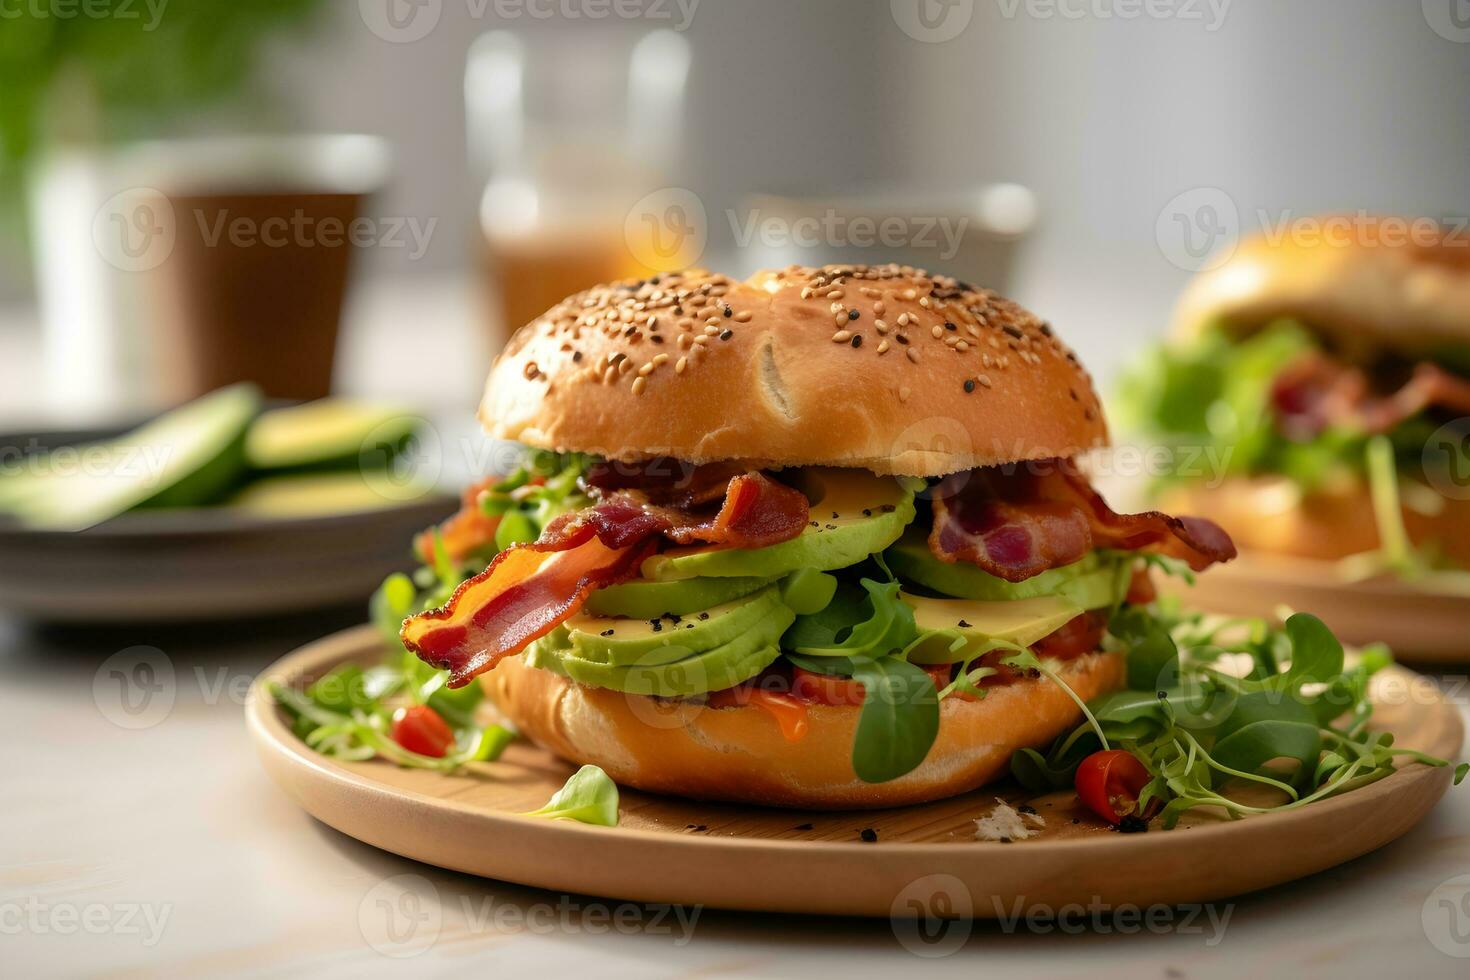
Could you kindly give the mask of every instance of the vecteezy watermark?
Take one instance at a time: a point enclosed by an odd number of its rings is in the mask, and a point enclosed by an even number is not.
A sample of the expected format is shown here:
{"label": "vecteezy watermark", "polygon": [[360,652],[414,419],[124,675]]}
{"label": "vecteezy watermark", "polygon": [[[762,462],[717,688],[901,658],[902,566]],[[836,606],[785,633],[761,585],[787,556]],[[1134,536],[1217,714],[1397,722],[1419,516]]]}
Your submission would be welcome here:
{"label": "vecteezy watermark", "polygon": [[22,19],[69,21],[78,19],[140,22],[142,31],[151,32],[158,28],[170,0],[0,0],[0,21]]}
{"label": "vecteezy watermark", "polygon": [[173,208],[166,196],[155,188],[135,187],[121,190],[104,202],[94,215],[92,237],[94,245],[105,261],[124,272],[140,272],[158,267],[169,258],[175,247],[177,230]]}
{"label": "vecteezy watermark", "polygon": [[[478,20],[493,19],[500,22],[561,20],[568,21],[641,20],[681,32],[689,30],[701,0],[461,0],[470,19]],[[358,0],[360,17],[369,30],[379,38],[394,43],[411,43],[427,37],[442,20],[446,0]]]}
{"label": "vecteezy watermark", "polygon": [[1188,190],[1175,196],[1161,210],[1155,224],[1156,242],[1166,259],[1178,268],[1193,272],[1207,271],[1219,267],[1232,257],[1239,241],[1240,227],[1239,211],[1233,199],[1220,188],[1205,187]]}
{"label": "vecteezy watermark", "polygon": [[94,676],[93,685],[94,702],[107,720],[121,728],[135,730],[150,728],[164,721],[172,711],[177,694],[177,682],[172,661],[158,648],[147,646],[133,646],[115,653],[101,664]]}
{"label": "vecteezy watermark", "polygon": [[69,936],[79,934],[137,937],[142,946],[149,948],[156,946],[162,938],[173,910],[173,904],[128,902],[102,903],[47,902],[35,895],[21,900],[0,901],[0,935],[10,936],[25,935],[39,936],[50,935]]}
{"label": "vecteezy watermark", "polygon": [[939,260],[948,262],[957,255],[970,222],[968,216],[932,215],[901,216],[891,215],[880,217],[846,214],[830,207],[821,213],[796,217],[764,213],[758,208],[743,214],[731,208],[726,213],[736,245],[744,249],[755,241],[767,248],[839,248],[932,249]]}
{"label": "vecteezy watermark", "polygon": [[964,32],[973,18],[975,10],[975,0],[890,0],[891,13],[895,22],[902,31],[914,40],[926,43],[942,43],[956,38]]}
{"label": "vecteezy watermark", "polygon": [[1427,440],[1422,451],[1421,460],[1426,479],[1431,487],[1446,498],[1456,500],[1470,500],[1470,417],[1462,417],[1450,421],[1439,427]]}
{"label": "vecteezy watermark", "polygon": [[679,947],[689,944],[703,907],[660,904],[612,903],[595,900],[580,900],[564,895],[553,902],[507,902],[491,896],[460,895],[457,906],[446,905],[432,881],[419,874],[401,874],[378,882],[365,894],[358,907],[359,930],[370,947],[386,956],[402,959],[419,955],[433,947],[444,930],[446,919],[458,915],[453,927],[456,934],[527,933],[542,935],[579,933],[668,936]]}
{"label": "vecteezy watermark", "polygon": [[253,676],[224,665],[209,667],[197,664],[183,673],[164,652],[156,647],[139,645],[121,650],[106,659],[95,672],[92,685],[94,702],[102,716],[118,727],[130,730],[150,729],[166,721],[172,713],[186,682],[191,686],[189,697],[210,706],[225,702],[243,706],[249,702]]}
{"label": "vecteezy watermark", "polygon": [[17,445],[0,448],[0,476],[45,476],[140,479],[154,486],[172,455],[172,447],[157,445],[114,443],[85,446],[63,446],[47,449],[32,437],[23,446]]}
{"label": "vecteezy watermark", "polygon": [[192,216],[205,247],[214,248],[224,243],[236,248],[338,248],[348,245],[361,248],[408,249],[409,261],[417,261],[426,254],[438,222],[437,216],[421,219],[415,216],[360,216],[349,220],[329,215],[313,215],[298,207],[288,215],[274,215],[263,218],[232,214],[227,208],[208,214],[204,209],[195,209]]}
{"label": "vecteezy watermark", "polygon": [[[1306,248],[1382,248],[1429,247],[1470,248],[1470,216],[1454,215],[1407,217],[1377,214],[1364,210],[1323,215],[1299,213],[1291,209],[1258,209],[1249,217],[1254,231],[1267,247],[1290,245]],[[1245,229],[1240,209],[1228,193],[1217,187],[1198,187],[1183,192],[1170,199],[1159,212],[1155,227],[1156,241],[1164,257],[1178,268],[1193,272],[1214,270],[1228,262],[1235,252]]]}
{"label": "vecteezy watermark", "polygon": [[363,897],[358,907],[358,922],[360,933],[371,948],[385,956],[396,958],[409,958],[427,951],[438,939],[443,927],[443,912],[437,888],[424,876],[416,874],[401,874],[376,883]]}
{"label": "vecteezy watermark", "polygon": [[1447,879],[1434,888],[1427,897],[1421,909],[1421,923],[1426,937],[1436,949],[1448,956],[1458,958],[1470,958],[1470,874],[1462,874]]}
{"label": "vecteezy watermark", "polygon": [[709,227],[708,213],[701,198],[686,188],[670,187],[653,191],[637,201],[629,211],[624,221],[624,238],[631,255],[642,266],[660,272],[675,271],[696,264],[708,245]]}
{"label": "vecteezy watermark", "polygon": [[1167,20],[1201,24],[1206,32],[1218,31],[1226,20],[1233,0],[994,0],[1002,16],[1009,20],[1022,16],[1035,20],[1098,21]]}
{"label": "vecteezy watermark", "polygon": [[895,937],[907,951],[924,958],[939,958],[953,954],[963,947],[972,932],[974,907],[971,891],[960,878],[952,874],[941,873],[923,876],[905,886],[894,899],[890,907],[890,924]]}
{"label": "vecteezy watermark", "polygon": [[1470,43],[1470,0],[1420,0],[1424,18],[1432,30],[1441,37],[1456,43]]}
{"label": "vecteezy watermark", "polygon": [[1055,906],[1030,902],[1022,895],[1007,903],[993,895],[990,902],[1001,930],[1007,933],[1022,931],[1038,934],[1062,933],[1135,934],[1140,932],[1202,936],[1206,947],[1213,948],[1221,942],[1234,911],[1234,904],[1197,903],[1176,905],[1164,904],[1140,905],[1127,903],[1111,904],[1094,895],[1087,903],[1067,903]]}
{"label": "vecteezy watermark", "polygon": [[134,187],[115,193],[95,212],[92,229],[94,246],[105,261],[124,272],[142,272],[160,267],[176,250],[180,235],[189,234],[206,248],[264,249],[373,248],[392,250],[407,249],[409,261],[421,260],[429,248],[438,223],[438,217],[396,216],[360,216],[348,219],[337,215],[314,214],[299,206],[286,213],[265,216],[237,214],[226,208],[190,208],[181,213],[164,193],[153,187]]}

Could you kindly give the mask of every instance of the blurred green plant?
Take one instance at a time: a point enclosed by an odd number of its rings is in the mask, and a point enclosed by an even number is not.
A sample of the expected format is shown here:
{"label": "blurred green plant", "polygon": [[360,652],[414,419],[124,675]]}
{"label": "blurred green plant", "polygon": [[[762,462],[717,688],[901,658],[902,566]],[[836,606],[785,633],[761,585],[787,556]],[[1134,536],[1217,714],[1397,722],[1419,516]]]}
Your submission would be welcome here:
{"label": "blurred green plant", "polygon": [[14,228],[27,167],[36,154],[54,142],[102,143],[164,133],[169,116],[225,101],[245,93],[261,43],[274,34],[305,25],[325,0],[0,0],[0,191],[0,211]]}

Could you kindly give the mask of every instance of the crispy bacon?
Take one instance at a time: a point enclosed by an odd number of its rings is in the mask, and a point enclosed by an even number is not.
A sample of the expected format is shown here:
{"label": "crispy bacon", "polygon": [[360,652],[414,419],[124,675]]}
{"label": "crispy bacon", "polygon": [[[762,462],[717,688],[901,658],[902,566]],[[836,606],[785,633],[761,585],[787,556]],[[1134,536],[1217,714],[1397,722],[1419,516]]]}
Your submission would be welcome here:
{"label": "crispy bacon", "polygon": [[1376,393],[1366,373],[1322,353],[1311,353],[1295,359],[1273,382],[1271,401],[1281,433],[1294,440],[1307,441],[1334,425],[1361,430],[1370,434],[1385,434],[1412,417],[1435,407],[1459,414],[1470,413],[1470,382],[1429,362],[1418,363],[1408,381],[1390,394]]}
{"label": "crispy bacon", "polygon": [[1015,466],[1010,470],[987,468],[952,475],[933,488],[933,527],[928,541],[933,555],[946,562],[968,561],[1007,581],[1019,582],[1056,567],[1073,563],[1095,549],[1143,550],[1183,559],[1195,570],[1235,557],[1235,547],[1223,530],[1211,521],[1194,517],[1176,518],[1155,511],[1124,516],[1114,513],[1069,460],[1044,460]]}
{"label": "crispy bacon", "polygon": [[561,516],[549,524],[536,542],[507,549],[496,557],[483,572],[460,585],[445,607],[408,618],[400,634],[404,644],[427,662],[451,672],[450,687],[460,687],[507,656],[515,654],[577,612],[591,592],[635,576],[641,563],[665,538],[679,544],[703,543],[732,547],[761,547],[797,536],[806,525],[808,505],[803,494],[757,473],[743,473],[728,480],[722,505],[715,513],[697,513],[674,507],[645,505],[630,491],[613,492],[591,508]]}
{"label": "crispy bacon", "polygon": [[651,503],[687,509],[716,502],[725,498],[729,481],[747,472],[747,468],[731,462],[696,465],[670,457],[660,457],[635,463],[602,460],[589,467],[581,481],[594,493],[606,496],[619,491],[636,491]]}

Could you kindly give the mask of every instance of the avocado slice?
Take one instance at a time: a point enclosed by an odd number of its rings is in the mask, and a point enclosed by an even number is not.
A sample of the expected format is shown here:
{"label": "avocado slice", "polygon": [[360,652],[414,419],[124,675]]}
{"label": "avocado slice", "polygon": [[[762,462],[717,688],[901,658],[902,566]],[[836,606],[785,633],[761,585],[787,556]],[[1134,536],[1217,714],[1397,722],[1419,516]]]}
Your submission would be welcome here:
{"label": "avocado slice", "polygon": [[762,577],[735,577],[731,578],[698,578],[679,581],[658,582],[639,579],[597,590],[589,596],[585,608],[594,615],[650,619],[669,614],[683,616],[704,611],[750,594],[771,583],[774,579]]}
{"label": "avocado slice", "polygon": [[251,427],[245,442],[246,461],[250,467],[259,470],[337,469],[358,466],[361,462],[381,467],[402,449],[417,430],[421,420],[405,408],[337,398],[326,398],[296,406],[269,411],[260,416]]}
{"label": "avocado slice", "polygon": [[217,502],[239,479],[244,469],[243,447],[247,428],[261,409],[261,395],[253,385],[241,384],[223,388],[167,413],[114,440],[77,448],[77,458],[88,465],[19,476],[14,495],[4,494],[23,523],[60,530],[81,530],[133,509],[198,506]]}
{"label": "avocado slice", "polygon": [[909,661],[922,664],[959,662],[975,656],[986,641],[999,640],[1026,648],[1055,631],[1084,611],[1079,605],[1058,595],[1007,601],[988,601],[964,599],[937,599],[901,593],[901,599],[914,610],[915,622],[922,636],[909,652]]}
{"label": "avocado slice", "polygon": [[726,644],[672,662],[628,665],[615,665],[582,659],[568,643],[568,633],[558,630],[535,642],[528,651],[528,664],[561,673],[580,683],[635,694],[669,697],[691,696],[731,687],[757,674],[780,656],[779,637],[794,619],[795,613],[778,604],[777,610]]}
{"label": "avocado slice", "polygon": [[640,568],[644,578],[659,581],[683,580],[698,577],[778,577],[803,568],[825,571],[850,566],[891,545],[915,516],[912,485],[901,479],[881,477],[862,469],[809,468],[798,471],[797,478],[811,501],[810,524],[798,537],[764,548],[746,549],[701,547],[670,550],[646,559]]}
{"label": "avocado slice", "polygon": [[576,656],[582,659],[616,666],[661,664],[676,661],[723,645],[752,630],[758,630],[767,621],[789,612],[781,602],[779,588],[771,586],[761,591],[688,616],[660,616],[650,619],[594,616],[584,611],[566,620],[567,641]]}
{"label": "avocado slice", "polygon": [[352,513],[398,507],[422,498],[433,492],[433,485],[424,481],[410,486],[396,485],[394,497],[386,497],[373,483],[357,472],[338,473],[296,473],[255,479],[222,503],[254,515],[279,518],[308,517]]}
{"label": "avocado slice", "polygon": [[1020,582],[1010,582],[988,573],[968,562],[946,563],[933,556],[924,535],[911,530],[884,553],[890,568],[901,578],[947,596],[988,601],[1017,600],[1049,595],[1065,595],[1087,608],[1100,608],[1116,602],[1116,583],[1121,579],[1124,592],[1133,566],[1126,554],[1094,550],[1072,564],[1048,570]]}

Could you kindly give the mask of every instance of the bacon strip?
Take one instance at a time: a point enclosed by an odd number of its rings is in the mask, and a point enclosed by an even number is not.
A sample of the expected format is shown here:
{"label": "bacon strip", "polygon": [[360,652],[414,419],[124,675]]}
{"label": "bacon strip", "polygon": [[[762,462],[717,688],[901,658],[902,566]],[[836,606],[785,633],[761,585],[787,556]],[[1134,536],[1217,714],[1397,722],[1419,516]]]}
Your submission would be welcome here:
{"label": "bacon strip", "polygon": [[1114,513],[1069,460],[1049,460],[1017,465],[1010,473],[995,467],[951,475],[933,489],[933,526],[928,542],[933,555],[946,562],[968,561],[1006,581],[1019,582],[1051,569],[1076,562],[1095,549],[1143,550],[1186,560],[1195,571],[1235,557],[1235,546],[1220,526],[1201,518],[1176,518],[1155,511],[1124,516]]}
{"label": "bacon strip", "polygon": [[1332,425],[1359,429],[1370,434],[1385,434],[1409,419],[1433,407],[1460,414],[1470,413],[1470,382],[1426,361],[1417,364],[1409,380],[1394,392],[1386,395],[1375,394],[1364,370],[1346,365],[1324,354],[1309,354],[1295,360],[1273,381],[1272,404],[1282,434],[1299,441],[1310,440]]}
{"label": "bacon strip", "polygon": [[717,513],[700,515],[669,506],[651,506],[640,503],[631,492],[614,493],[591,508],[554,519],[536,542],[512,547],[496,556],[483,572],[461,584],[445,606],[406,619],[400,634],[405,646],[434,666],[451,671],[450,687],[460,687],[576,614],[592,591],[635,577],[643,560],[657,550],[662,537],[681,544],[702,543],[733,547],[760,547],[795,537],[806,527],[808,504],[803,494],[757,473],[745,473],[728,480],[723,503]]}

